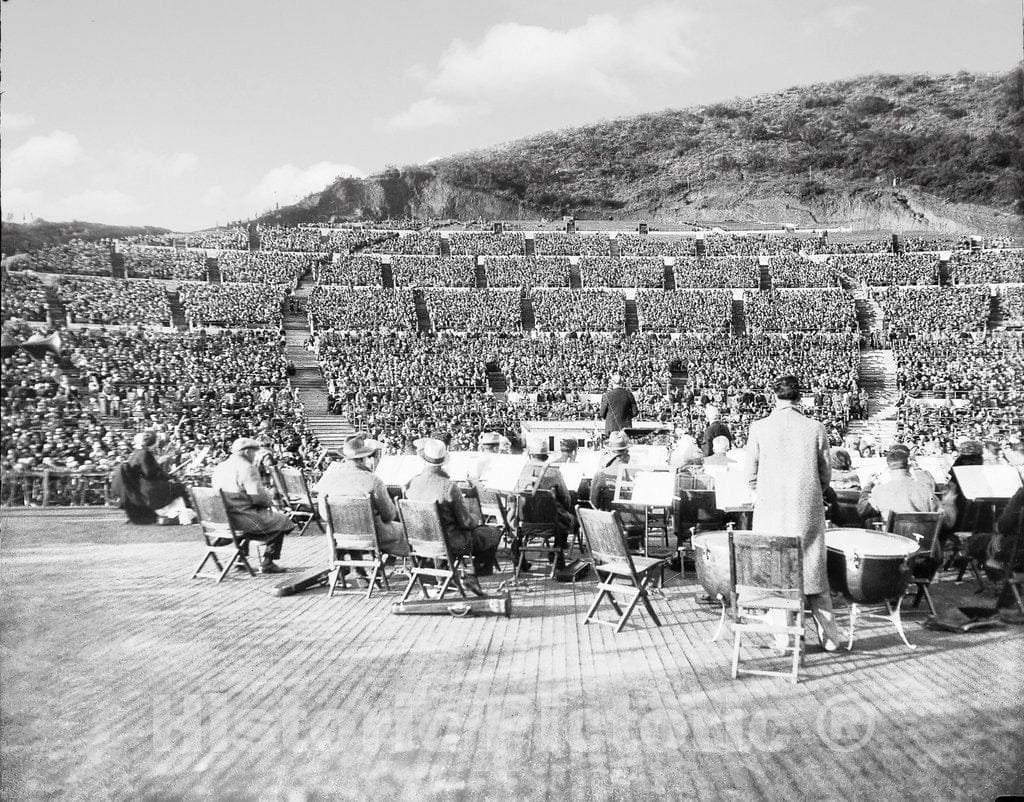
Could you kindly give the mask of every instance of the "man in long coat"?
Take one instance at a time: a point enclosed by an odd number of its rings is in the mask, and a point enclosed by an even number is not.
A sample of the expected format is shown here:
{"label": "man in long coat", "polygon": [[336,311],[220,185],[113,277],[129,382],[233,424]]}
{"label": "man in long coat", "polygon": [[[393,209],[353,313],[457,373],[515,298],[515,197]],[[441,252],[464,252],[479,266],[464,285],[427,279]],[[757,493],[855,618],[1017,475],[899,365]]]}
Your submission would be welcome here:
{"label": "man in long coat", "polygon": [[752,527],[754,531],[800,537],[803,548],[804,587],[817,627],[819,638],[826,651],[836,651],[840,639],[832,609],[827,575],[823,492],[829,485],[831,469],[828,440],[823,424],[805,416],[800,405],[799,382],[795,376],[783,376],[775,382],[776,407],[768,417],[751,424],[747,447],[747,480],[755,495]]}

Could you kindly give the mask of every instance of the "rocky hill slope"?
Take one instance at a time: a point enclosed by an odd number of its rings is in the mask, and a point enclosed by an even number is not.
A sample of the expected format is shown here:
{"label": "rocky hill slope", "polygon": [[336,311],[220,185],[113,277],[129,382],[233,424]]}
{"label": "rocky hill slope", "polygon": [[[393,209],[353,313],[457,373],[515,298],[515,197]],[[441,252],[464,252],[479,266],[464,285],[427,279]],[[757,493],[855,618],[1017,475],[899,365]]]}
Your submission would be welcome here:
{"label": "rocky hill slope", "polygon": [[367,179],[341,179],[298,203],[266,216],[265,221],[296,223],[335,219],[428,218],[531,219],[569,214],[582,218],[642,219],[655,222],[776,221],[810,226],[847,224],[860,228],[970,230],[985,233],[1020,232],[1024,211],[1024,72],[1019,68],[1003,75],[875,75],[687,109],[648,114],[538,135],[495,148],[449,157],[426,165],[391,169]]}

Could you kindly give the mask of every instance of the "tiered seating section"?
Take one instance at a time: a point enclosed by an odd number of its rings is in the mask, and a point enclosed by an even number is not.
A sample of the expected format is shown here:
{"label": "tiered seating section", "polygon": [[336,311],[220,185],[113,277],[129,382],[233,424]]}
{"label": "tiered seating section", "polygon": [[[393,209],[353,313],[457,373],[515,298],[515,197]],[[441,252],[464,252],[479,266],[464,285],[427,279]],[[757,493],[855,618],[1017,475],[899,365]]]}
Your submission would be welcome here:
{"label": "tiered seating section", "polygon": [[[902,400],[898,418],[901,436],[925,452],[950,451],[960,437],[1007,437],[1019,431],[1024,400],[1024,353],[1019,332],[987,332],[994,308],[1008,325],[1024,326],[1024,258],[1013,242],[984,243],[1001,249],[974,251],[963,238],[905,239],[901,254],[892,254],[889,241],[862,243],[836,236],[725,235],[683,236],[592,233],[446,232],[370,228],[261,228],[255,232],[234,228],[187,235],[147,236],[119,246],[128,280],[111,278],[112,244],[75,242],[30,254],[18,267],[53,275],[44,282],[31,272],[4,275],[3,317],[21,337],[56,303],[72,321],[105,327],[62,331],[63,357],[34,360],[21,350],[6,357],[3,381],[3,469],[106,467],[125,455],[133,431],[156,427],[171,446],[192,453],[209,444],[208,464],[216,461],[236,434],[269,430],[298,464],[315,458],[316,440],[306,431],[281,351],[282,312],[298,279],[311,270],[315,284],[307,308],[333,411],[400,451],[414,438],[438,430],[453,433],[452,448],[471,448],[482,429],[517,430],[522,418],[595,418],[597,398],[615,371],[634,389],[645,416],[694,433],[703,427],[704,403],[716,403],[742,445],[751,421],[770,410],[768,387],[778,373],[793,372],[805,379],[807,412],[823,421],[837,444],[857,406],[860,341],[853,292],[865,286],[882,311],[883,339],[895,349]],[[175,297],[192,332],[168,331]],[[743,319],[733,317],[735,292],[742,300]],[[78,371],[83,389],[73,390],[67,377]],[[635,301],[635,325],[626,315]]]}

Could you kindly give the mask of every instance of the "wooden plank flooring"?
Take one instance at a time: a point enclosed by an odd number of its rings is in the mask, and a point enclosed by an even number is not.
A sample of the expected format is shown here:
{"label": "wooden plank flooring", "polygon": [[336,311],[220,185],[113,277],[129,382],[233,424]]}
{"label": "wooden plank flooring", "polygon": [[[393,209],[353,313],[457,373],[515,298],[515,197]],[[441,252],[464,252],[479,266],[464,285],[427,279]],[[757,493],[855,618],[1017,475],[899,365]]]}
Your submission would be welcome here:
{"label": "wooden plank flooring", "polygon": [[[859,623],[855,651],[831,657],[810,646],[800,684],[760,677],[729,679],[731,634],[710,644],[718,614],[695,600],[700,591],[694,579],[674,576],[653,603],[664,625],[658,629],[641,609],[624,632],[582,622],[594,592],[592,580],[574,586],[539,580],[515,595],[512,619],[390,615],[404,580],[389,594],[326,597],[324,590],[279,599],[260,591],[277,579],[232,575],[221,584],[187,579],[202,553],[196,528],[131,527],[117,511],[4,511],[0,516],[0,725],[0,794],[5,799],[570,799],[990,799],[1001,793],[1021,793],[1024,630],[1016,626],[963,636],[924,631],[917,613],[906,627],[916,650],[907,650],[884,621]],[[325,541],[315,534],[286,540],[282,564],[294,569],[317,566],[324,558]],[[934,594],[939,605],[993,603],[947,577]],[[782,666],[787,660],[752,649],[748,656]]]}

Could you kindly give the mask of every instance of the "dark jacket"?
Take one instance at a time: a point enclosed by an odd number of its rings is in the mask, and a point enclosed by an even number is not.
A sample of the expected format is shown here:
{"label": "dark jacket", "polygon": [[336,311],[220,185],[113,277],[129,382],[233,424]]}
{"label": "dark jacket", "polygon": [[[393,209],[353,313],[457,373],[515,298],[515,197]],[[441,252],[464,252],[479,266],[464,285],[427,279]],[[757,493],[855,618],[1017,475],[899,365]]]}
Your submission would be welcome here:
{"label": "dark jacket", "polygon": [[598,416],[605,420],[605,433],[622,430],[632,426],[634,417],[639,416],[639,409],[633,394],[629,389],[621,387],[609,389],[602,397]]}

